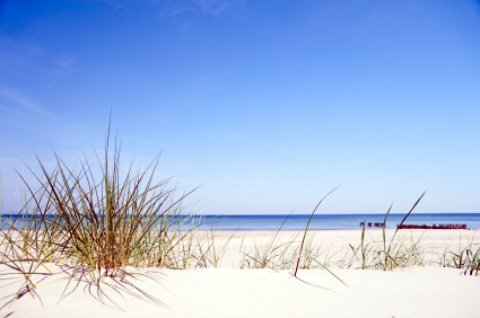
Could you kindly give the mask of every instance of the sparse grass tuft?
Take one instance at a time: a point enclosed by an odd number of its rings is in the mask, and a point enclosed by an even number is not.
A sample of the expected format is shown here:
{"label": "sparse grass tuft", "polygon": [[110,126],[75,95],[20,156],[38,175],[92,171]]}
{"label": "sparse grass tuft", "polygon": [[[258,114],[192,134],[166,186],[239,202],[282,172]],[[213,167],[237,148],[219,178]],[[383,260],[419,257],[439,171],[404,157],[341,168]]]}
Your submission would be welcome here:
{"label": "sparse grass tuft", "polygon": [[480,275],[480,243],[474,241],[474,236],[464,248],[460,239],[460,245],[456,250],[446,249],[441,258],[440,265],[444,267],[451,267],[463,270],[463,275],[473,275],[477,276]]}
{"label": "sparse grass tuft", "polygon": [[310,215],[309,219],[307,221],[303,235],[298,252],[298,256],[293,274],[294,277],[296,277],[298,271],[302,256],[302,254],[309,227],[315,213],[320,206],[327,197],[332,193],[340,187],[338,186],[337,186],[326,194],[317,204]]}
{"label": "sparse grass tuft", "polygon": [[361,231],[360,244],[356,246],[349,244],[352,255],[347,262],[341,261],[342,267],[352,267],[354,263],[358,263],[360,269],[380,269],[385,271],[389,271],[397,268],[423,264],[423,254],[421,250],[421,236],[415,240],[412,237],[408,242],[404,238],[400,240],[396,239],[399,229],[405,222],[423,198],[426,192],[424,192],[415,202],[411,208],[402,219],[398,227],[394,230],[391,238],[387,239],[386,229],[388,218],[392,209],[393,205],[390,205],[385,215],[382,230],[382,238],[381,242],[367,241],[366,234],[365,222],[362,223]]}
{"label": "sparse grass tuft", "polygon": [[284,242],[279,242],[278,237],[280,232],[288,219],[287,216],[268,242],[263,244],[258,244],[254,241],[253,251],[242,252],[243,254],[243,259],[241,264],[241,268],[251,268],[258,269],[262,268],[281,269],[289,268],[291,261],[290,255],[288,253],[289,249],[295,241],[295,236]]}

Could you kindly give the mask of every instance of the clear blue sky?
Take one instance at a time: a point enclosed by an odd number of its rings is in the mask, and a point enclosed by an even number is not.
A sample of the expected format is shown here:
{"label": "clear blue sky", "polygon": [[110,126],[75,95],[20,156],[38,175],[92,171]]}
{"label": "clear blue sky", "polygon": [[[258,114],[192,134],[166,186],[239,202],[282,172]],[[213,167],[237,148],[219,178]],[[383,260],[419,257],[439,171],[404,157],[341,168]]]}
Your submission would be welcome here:
{"label": "clear blue sky", "polygon": [[147,0],[65,1],[26,1],[2,0],[0,4],[0,167],[3,210],[12,210],[22,201],[23,186],[13,170],[25,171],[25,165],[34,165],[35,153],[48,163],[52,161],[52,147],[74,167],[84,150],[91,157],[93,148],[101,149],[110,109],[113,113],[113,126],[122,141],[125,161],[134,158],[140,167],[162,150],[160,177],[172,176],[180,189],[200,188],[188,201],[188,208],[210,213],[307,213],[325,192],[339,184],[343,185],[327,202],[322,211],[334,213],[384,212],[392,200],[396,202],[395,212],[404,211],[425,188],[429,193],[417,211],[430,212],[480,211],[480,3],[476,1],[252,1],[218,0],[164,1]]}

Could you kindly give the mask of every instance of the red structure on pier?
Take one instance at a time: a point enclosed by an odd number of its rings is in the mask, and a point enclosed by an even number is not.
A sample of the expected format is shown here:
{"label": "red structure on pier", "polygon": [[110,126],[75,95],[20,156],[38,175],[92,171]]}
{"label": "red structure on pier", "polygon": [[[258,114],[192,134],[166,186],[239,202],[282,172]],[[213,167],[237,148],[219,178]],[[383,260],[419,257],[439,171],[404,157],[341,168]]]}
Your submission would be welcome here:
{"label": "red structure on pier", "polygon": [[435,225],[437,224],[429,225],[424,225],[426,224],[421,225],[413,224],[401,224],[403,225],[398,224],[396,229],[467,229],[467,224],[443,224]]}
{"label": "red structure on pier", "polygon": [[[396,229],[468,229],[466,224],[441,224],[437,225],[435,224],[431,225],[421,224],[422,225],[416,224],[401,224],[403,225],[398,224]],[[383,227],[385,223],[379,222],[360,222],[360,226],[364,226],[366,225],[369,227]]]}

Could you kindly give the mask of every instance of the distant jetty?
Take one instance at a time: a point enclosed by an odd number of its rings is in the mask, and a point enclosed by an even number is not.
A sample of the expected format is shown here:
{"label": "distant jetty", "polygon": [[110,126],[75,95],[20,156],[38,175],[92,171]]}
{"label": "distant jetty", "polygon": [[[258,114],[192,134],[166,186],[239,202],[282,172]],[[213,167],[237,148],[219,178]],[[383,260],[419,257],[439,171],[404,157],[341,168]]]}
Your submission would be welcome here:
{"label": "distant jetty", "polygon": [[467,224],[441,224],[437,225],[435,224],[431,225],[427,225],[423,224],[422,225],[412,224],[398,224],[396,229],[467,229]]}
{"label": "distant jetty", "polygon": [[[436,225],[436,224],[431,225],[421,224],[397,224],[396,228],[399,229],[468,229],[466,224],[440,224]],[[364,221],[360,222],[360,226],[364,227],[363,226],[379,228],[384,227],[385,224],[382,222],[362,222]]]}

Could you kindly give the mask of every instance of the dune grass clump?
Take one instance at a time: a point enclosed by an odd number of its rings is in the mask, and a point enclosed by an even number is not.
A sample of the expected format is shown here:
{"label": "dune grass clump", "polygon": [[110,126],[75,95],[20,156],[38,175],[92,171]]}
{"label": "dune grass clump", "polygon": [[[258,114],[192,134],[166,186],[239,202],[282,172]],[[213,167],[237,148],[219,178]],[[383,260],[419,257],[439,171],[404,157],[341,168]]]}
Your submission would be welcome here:
{"label": "dune grass clump", "polygon": [[[309,269],[318,268],[318,264],[320,263],[321,251],[321,246],[314,244],[315,234],[313,234],[305,243],[301,255],[301,263],[299,268],[304,269]],[[326,266],[327,260],[324,256],[324,260],[321,264]],[[296,251],[294,254],[297,255]]]}
{"label": "dune grass clump", "polygon": [[476,250],[472,245],[468,247],[467,248],[465,252],[466,256],[467,256],[466,259],[464,267],[464,274],[467,275],[473,275],[477,276],[480,275],[480,245],[479,247],[477,243]]}
{"label": "dune grass clump", "polygon": [[276,270],[287,269],[291,267],[291,258],[288,253],[289,247],[295,242],[292,240],[280,243],[276,243],[276,239],[273,238],[265,244],[259,244],[255,242],[253,249],[245,252],[243,252],[243,258],[240,267],[250,269],[262,269],[267,268]]}
{"label": "dune grass clump", "polygon": [[395,238],[402,226],[413,212],[427,192],[425,190],[415,202],[409,211],[405,215],[395,230],[390,240],[387,242],[386,231],[386,224],[393,205],[390,206],[385,215],[382,230],[382,235],[383,249],[378,252],[377,265],[381,267],[384,271],[393,269],[397,267],[404,267],[414,265],[421,265],[421,254],[419,250],[420,239],[413,241],[410,245],[406,245],[401,241],[396,241]]}
{"label": "dune grass clump", "polygon": [[156,162],[142,172],[133,175],[130,167],[122,179],[120,169],[120,155],[116,146],[111,163],[109,156],[108,136],[104,160],[99,168],[102,172],[99,180],[94,175],[93,170],[88,162],[83,163],[81,169],[76,173],[57,156],[57,166],[53,172],[48,172],[45,166],[39,161],[43,178],[36,177],[41,184],[40,199],[38,193],[31,193],[40,215],[50,213],[54,215],[53,219],[43,218],[44,231],[56,234],[48,240],[49,244],[57,247],[56,262],[61,262],[76,266],[80,269],[100,273],[105,276],[116,277],[126,266],[142,266],[155,265],[160,266],[165,263],[165,259],[175,240],[169,236],[169,220],[166,216],[178,213],[177,209],[185,195],[177,199],[172,199],[173,190],[166,188],[167,182],[154,183]]}
{"label": "dune grass clump", "polygon": [[405,239],[400,240],[396,239],[398,233],[403,225],[423,198],[426,193],[424,191],[415,202],[409,211],[405,214],[400,223],[394,231],[390,239],[387,238],[386,229],[388,218],[392,209],[393,205],[390,205],[385,215],[382,228],[382,237],[381,242],[367,241],[365,223],[364,221],[361,226],[361,232],[360,243],[356,246],[349,244],[352,255],[348,262],[342,261],[343,267],[352,267],[354,263],[357,263],[359,268],[364,269],[380,269],[386,271],[390,271],[396,268],[423,264],[423,254],[421,250],[421,236],[415,240],[405,241]]}
{"label": "dune grass clump", "polygon": [[196,254],[197,264],[203,265],[200,267],[211,267],[216,268],[220,266],[225,255],[229,244],[234,237],[235,233],[234,232],[228,236],[223,244],[217,244],[215,234],[213,230],[211,230],[200,234],[197,240],[197,252]]}
{"label": "dune grass clump", "polygon": [[360,269],[367,269],[367,268],[371,262],[370,260],[374,248],[371,243],[366,242],[365,236],[366,232],[365,223],[364,221],[361,225],[361,231],[360,242],[358,246],[355,246],[349,243],[349,247],[352,253],[352,255],[347,262],[342,262],[343,266],[348,267],[352,267],[356,259],[360,265]]}
{"label": "dune grass clump", "polygon": [[[295,236],[284,242],[279,242],[278,237],[280,232],[289,218],[287,216],[283,221],[279,228],[274,233],[268,242],[261,244],[254,241],[253,250],[246,251],[242,251],[243,255],[242,262],[240,268],[259,269],[267,268],[274,269],[286,269],[290,267],[291,263],[291,257],[289,254],[289,249],[295,241]],[[241,245],[243,247],[243,241]]]}
{"label": "dune grass clump", "polygon": [[[155,177],[157,161],[153,162],[144,170],[134,174],[132,164],[122,173],[120,162],[120,150],[116,143],[113,152],[110,151],[110,138],[107,134],[104,158],[98,160],[98,166],[92,166],[86,159],[75,169],[65,164],[59,156],[55,154],[55,167],[51,170],[37,157],[41,173],[33,173],[36,186],[29,182],[22,176],[29,193],[29,198],[17,217],[12,219],[6,230],[0,231],[0,264],[24,278],[24,284],[15,297],[20,297],[25,290],[32,293],[36,286],[33,276],[53,274],[51,263],[71,277],[67,284],[77,285],[79,281],[93,282],[98,286],[103,277],[127,284],[130,275],[128,267],[171,267],[176,261],[173,252],[192,230],[179,231],[174,216],[179,214],[183,199],[191,192],[175,197],[175,190],[168,187],[168,179],[158,182]],[[137,289],[139,295],[148,296]]]}
{"label": "dune grass clump", "polygon": [[477,276],[480,275],[480,244],[474,242],[474,238],[473,236],[466,246],[462,246],[460,239],[460,246],[455,250],[447,248],[443,254],[440,261],[440,265],[444,267],[450,267],[459,269],[463,270],[463,275],[473,275]]}

